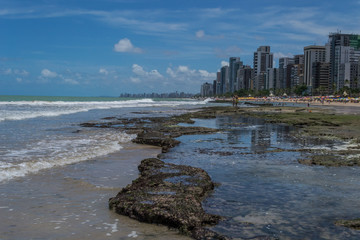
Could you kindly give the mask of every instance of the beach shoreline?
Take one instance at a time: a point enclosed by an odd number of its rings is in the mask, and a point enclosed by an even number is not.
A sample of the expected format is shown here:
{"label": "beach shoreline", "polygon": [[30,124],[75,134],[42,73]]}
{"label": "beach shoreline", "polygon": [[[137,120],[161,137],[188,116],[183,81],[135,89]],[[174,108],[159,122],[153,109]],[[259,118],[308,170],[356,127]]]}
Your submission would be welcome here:
{"label": "beach shoreline", "polygon": [[[267,119],[270,116],[265,114],[276,115],[282,115],[290,113],[298,114],[306,119],[313,119],[317,114],[323,116],[330,116],[334,115],[338,116],[342,114],[336,111],[332,111],[330,112],[325,109],[320,107],[288,106],[274,106],[262,105],[261,102],[258,106],[247,108],[219,107],[202,108],[195,112],[190,114],[185,114],[175,117],[179,119],[175,121],[173,120],[165,121],[160,129],[158,129],[148,122],[154,121],[154,119],[148,119],[145,121],[148,126],[144,129],[144,125],[134,127],[134,125],[138,120],[133,120],[130,124],[132,125],[131,130],[132,131],[138,127],[138,131],[150,131],[147,137],[140,134],[140,141],[134,141],[143,144],[151,144],[163,147],[163,153],[168,151],[171,148],[176,146],[177,144],[170,144],[163,140],[167,138],[157,132],[159,131],[164,131],[171,136],[173,134],[178,137],[184,134],[182,133],[178,133],[174,134],[174,130],[181,127],[177,126],[179,122],[192,123],[193,121],[189,119],[204,118],[202,119],[213,118],[226,115],[231,116],[248,114],[249,116],[263,118]],[[324,155],[324,159],[321,159],[318,154],[316,161],[320,158],[320,162],[304,161],[298,161],[301,163],[311,165],[321,165],[326,164],[329,166],[338,166],[337,159],[335,159],[335,162],[328,161],[329,152]],[[297,125],[288,121],[278,120],[273,119],[273,123],[284,123],[296,126]],[[359,159],[357,162],[352,161],[348,163],[344,160],[344,165],[354,166],[355,165],[359,165]],[[187,133],[188,134],[204,134],[204,132],[194,131],[194,130]],[[323,122],[320,118],[318,123],[311,121],[312,124],[321,126]],[[314,150],[300,149],[296,151],[314,152],[312,151]],[[151,198],[147,200],[142,199],[141,201],[145,203],[152,202]],[[353,149],[351,154],[357,154],[359,150]],[[152,222],[152,220],[146,220],[142,218],[138,220]],[[148,208],[151,212],[151,204],[145,208]],[[314,132],[313,136],[319,136],[318,133]],[[343,136],[335,134],[334,137],[341,137]],[[155,120],[156,124],[162,121],[160,120]],[[342,106],[338,106],[338,110],[342,108]],[[143,140],[149,137],[149,141]],[[344,150],[340,153],[344,156]],[[133,218],[138,219],[135,214]],[[171,130],[167,129],[170,125]],[[110,126],[108,122],[106,126]],[[322,136],[325,132],[321,132]],[[158,141],[154,139],[158,137]],[[306,124],[305,125],[305,129],[307,129]],[[338,125],[336,123],[333,127]],[[149,125],[151,129],[151,132],[149,129]],[[159,155],[159,156],[161,160],[161,155]]]}
{"label": "beach shoreline", "polygon": [[0,205],[1,222],[0,227],[0,239],[65,239],[69,240],[106,239],[133,238],[130,236],[136,236],[141,239],[152,236],[157,239],[171,239],[184,240],[188,238],[164,226],[145,224],[114,213],[107,208],[107,201],[114,194],[137,178],[138,174],[137,167],[143,158],[155,157],[161,152],[160,148],[152,146],[128,143],[123,144],[123,148],[119,151],[87,161],[42,171],[23,178],[12,179],[0,185],[1,200]]}
{"label": "beach shoreline", "polygon": [[[157,147],[147,145],[149,142],[143,140],[145,135],[142,135],[141,145],[132,143],[111,157],[110,161],[103,161],[106,157],[99,157],[93,160],[74,164],[41,172],[28,177],[26,182],[32,182],[28,192],[21,188],[22,180],[11,180],[20,184],[13,188],[24,192],[24,196],[16,201],[9,203],[4,202],[0,204],[0,212],[6,212],[5,216],[9,215],[11,220],[2,223],[1,232],[6,234],[4,239],[25,239],[25,233],[38,237],[49,238],[57,237],[64,239],[88,239],[89,237],[113,239],[120,237],[139,236],[145,239],[188,239],[188,237],[181,235],[176,231],[170,230],[166,227],[140,223],[106,210],[107,199],[113,197],[123,188],[138,176],[138,166],[142,160],[151,157],[160,157],[164,154],[171,156],[172,141],[162,142],[163,136],[159,136],[160,141],[151,140]],[[179,121],[191,126],[195,121],[194,119],[216,119],[216,117],[227,117],[247,116],[269,120],[271,116],[277,116],[296,113],[308,119],[327,114],[326,116],[341,115],[342,106],[338,106],[338,111],[315,106],[280,106],[271,107],[260,104],[247,108],[235,108],[228,106],[199,108],[188,113],[177,116],[179,120],[166,123],[167,134],[173,134],[176,139],[182,134],[173,132],[180,129],[185,135],[211,133],[216,133],[219,129],[206,130],[204,127],[201,131],[195,128],[178,126]],[[102,120],[100,124],[92,122],[93,127],[103,127],[112,128],[114,132],[125,129],[118,118],[109,118],[109,120]],[[151,127],[150,121],[158,118],[143,116],[127,122],[132,133],[139,133],[144,129],[133,127],[140,118],[142,123]],[[44,178],[52,178],[54,186],[50,185],[47,187],[55,189],[47,194],[45,186],[43,194],[40,189],[44,184]],[[31,194],[45,196],[44,202],[36,199],[31,200],[27,206],[22,205]],[[115,176],[120,174],[119,170],[129,171],[131,175],[122,180]],[[131,160],[131,168],[119,165],[118,160]],[[272,119],[274,124],[284,124],[283,119]],[[221,153],[221,149],[213,149],[209,152],[216,154],[228,154]],[[171,143],[164,148],[159,143]],[[285,149],[276,149],[276,152],[289,151]],[[305,151],[312,152],[304,148],[293,152]],[[48,212],[43,216],[38,216],[42,211]],[[308,166],[314,166],[313,162],[307,162]],[[24,222],[23,229],[20,229],[22,220]],[[5,199],[14,197],[2,195]],[[117,173],[109,176],[109,171]],[[10,191],[11,185],[9,189],[0,191],[5,192]],[[75,199],[77,195],[84,198]],[[168,121],[173,119],[169,116]],[[36,218],[34,222],[29,221]],[[85,191],[84,187],[89,189]],[[331,123],[330,119],[327,124]]]}
{"label": "beach shoreline", "polygon": [[[260,105],[269,104],[276,106],[276,105],[280,106],[299,107],[316,107],[328,109],[333,111],[339,114],[352,114],[356,115],[360,114],[360,103],[350,102],[330,102],[310,101],[306,100],[288,99],[274,99],[264,100],[262,97],[257,99],[253,99],[239,100],[239,105],[241,104],[248,103],[256,105]],[[227,103],[232,104],[232,99],[229,98],[225,99],[219,99],[213,101],[215,102],[223,102]]]}

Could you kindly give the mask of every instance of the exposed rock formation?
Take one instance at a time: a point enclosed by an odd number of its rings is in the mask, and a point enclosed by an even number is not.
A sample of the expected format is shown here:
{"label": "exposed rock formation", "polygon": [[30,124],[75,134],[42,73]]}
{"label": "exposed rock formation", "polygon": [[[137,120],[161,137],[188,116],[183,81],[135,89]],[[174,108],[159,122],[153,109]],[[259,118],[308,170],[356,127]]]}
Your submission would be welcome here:
{"label": "exposed rock formation", "polygon": [[204,199],[214,188],[214,184],[206,172],[202,169],[186,166],[166,163],[156,158],[144,159],[138,167],[141,176],[119,192],[116,197],[109,199],[109,208],[120,214],[125,215],[143,222],[163,224],[178,229],[184,234],[188,235],[196,239],[229,239],[203,227],[209,225],[213,225],[217,223],[221,217],[205,213],[201,204]]}

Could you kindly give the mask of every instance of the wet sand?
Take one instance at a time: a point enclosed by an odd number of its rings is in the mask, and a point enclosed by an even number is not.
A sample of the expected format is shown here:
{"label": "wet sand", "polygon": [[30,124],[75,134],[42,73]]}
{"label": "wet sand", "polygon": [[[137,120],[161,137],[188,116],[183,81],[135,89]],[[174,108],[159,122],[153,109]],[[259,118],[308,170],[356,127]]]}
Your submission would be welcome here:
{"label": "wet sand", "polygon": [[0,213],[1,217],[0,230],[0,239],[81,239],[189,239],[178,234],[178,230],[170,230],[164,226],[145,224],[117,214],[108,209],[108,199],[113,196],[122,188],[138,177],[137,167],[143,158],[154,157],[161,152],[157,147],[129,143],[119,152],[88,161],[44,171],[22,178],[16,179],[0,185]]}

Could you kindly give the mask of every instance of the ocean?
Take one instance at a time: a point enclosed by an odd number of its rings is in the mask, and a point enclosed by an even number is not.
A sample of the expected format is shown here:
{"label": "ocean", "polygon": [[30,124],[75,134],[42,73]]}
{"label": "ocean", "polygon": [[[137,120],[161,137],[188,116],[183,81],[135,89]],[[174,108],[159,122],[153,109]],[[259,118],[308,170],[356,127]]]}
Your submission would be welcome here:
{"label": "ocean", "polygon": [[[132,225],[127,232],[124,222],[120,228],[119,219],[137,225],[138,223],[110,212],[107,206],[108,198],[115,196],[118,191],[137,177],[137,167],[141,160],[150,157],[154,157],[161,152],[158,148],[132,144],[131,140],[136,136],[113,130],[80,127],[80,123],[95,121],[100,121],[104,118],[113,116],[129,118],[143,116],[166,116],[183,113],[189,109],[206,105],[208,101],[201,101],[182,99],[125,99],[105,97],[47,97],[25,96],[0,96],[0,214],[1,218],[0,229],[0,239],[87,239],[91,236],[98,239],[109,238],[115,233],[119,233],[112,239],[118,239],[135,233],[137,228]],[[152,227],[141,227],[143,236],[148,234],[143,230],[149,228],[149,236],[158,235],[156,228]],[[166,227],[159,227],[162,231],[169,232]],[[171,230],[170,234],[183,238]],[[168,239],[168,233],[163,233],[164,239]],[[96,213],[101,210],[102,214]]]}
{"label": "ocean", "polygon": [[[179,114],[201,107],[213,105],[207,101],[185,100],[97,98],[25,97],[0,96],[0,239],[189,239],[166,227],[141,223],[108,210],[108,200],[138,176],[137,166],[142,159],[155,156],[161,152],[159,148],[133,144],[131,140],[136,137],[114,129],[80,127],[80,123],[106,121],[106,117],[135,118]],[[294,128],[284,125],[266,123],[263,119],[239,116],[220,116],[215,119],[196,119],[194,125],[220,129],[215,134],[183,136],[179,138],[181,144],[162,156],[164,161],[203,168],[219,186],[203,203],[205,211],[226,217],[213,230],[236,239],[270,238],[275,239],[360,239],[360,232],[334,225],[335,220],[359,218],[360,198],[360,169],[356,167],[343,167],[335,168],[300,165],[298,160],[307,156],[307,151],[293,151],[299,149],[332,149],[344,144],[337,141],[295,137]]]}

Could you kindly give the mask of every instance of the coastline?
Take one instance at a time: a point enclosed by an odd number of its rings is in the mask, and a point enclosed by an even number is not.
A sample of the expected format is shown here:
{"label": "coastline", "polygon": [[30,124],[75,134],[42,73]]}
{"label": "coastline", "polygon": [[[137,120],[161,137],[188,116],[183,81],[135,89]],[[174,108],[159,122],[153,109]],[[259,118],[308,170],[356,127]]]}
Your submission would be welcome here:
{"label": "coastline", "polygon": [[[215,118],[221,115],[238,115],[238,114],[261,118],[265,119],[273,123],[284,123],[298,127],[303,128],[302,134],[309,136],[321,138],[327,138],[331,137],[344,140],[345,135],[343,133],[342,123],[337,122],[339,118],[323,121],[330,116],[340,116],[340,115],[326,109],[314,107],[278,107],[264,106],[260,104],[259,106],[248,108],[218,107],[203,108],[196,112],[173,117],[165,121],[160,118],[153,118],[145,120],[135,119],[124,124],[123,120],[119,119],[111,123],[107,122],[105,127],[111,127],[111,125],[119,125],[119,121],[124,126],[120,129],[138,133],[137,143],[154,145],[162,147],[162,152],[165,153],[171,148],[179,143],[170,139],[186,134],[201,134],[214,132],[214,130],[209,131],[204,128],[200,129],[183,127],[178,126],[179,123],[193,123],[193,118]],[[335,154],[344,156],[348,153],[350,155],[355,155],[359,153],[359,145],[356,145],[359,139],[354,136],[360,136],[357,132],[351,137],[345,140],[354,140],[354,144],[340,151],[333,151],[327,150],[325,155],[323,150],[318,152],[307,149],[299,149],[295,151],[304,151],[316,154],[316,159],[313,158],[298,162],[309,165],[342,166],[350,166],[359,165],[359,159],[349,162],[344,159],[333,158],[329,160],[329,156]],[[146,211],[152,211],[151,204],[154,200],[141,198],[140,200],[136,200],[132,203],[127,202],[128,205],[132,205],[136,202],[144,203],[143,209],[147,209],[141,216],[133,213],[132,217],[141,221],[150,222],[155,222],[149,218],[144,218],[144,216],[150,216]],[[110,208],[115,208],[119,201],[114,201],[112,197],[110,200]],[[205,235],[197,236],[186,231],[184,233],[191,236],[196,239],[201,239]],[[301,122],[291,122],[288,118],[292,114]],[[173,194],[165,194],[165,206],[168,199],[173,199]],[[215,239],[226,239],[226,237],[218,234]],[[120,211],[115,211],[130,216],[131,214]],[[308,124],[302,124],[308,120],[313,120]],[[183,225],[178,225],[177,228],[184,229]],[[359,122],[357,117],[351,122]],[[313,127],[319,127],[318,131],[314,131]],[[324,132],[329,126],[333,129]],[[196,226],[205,229],[202,224]],[[122,198],[121,191],[117,197]],[[312,118],[316,117],[323,117],[316,120]],[[130,212],[134,213],[132,207],[130,207]],[[127,129],[126,124],[132,125]],[[130,185],[126,188],[131,189],[132,185]],[[123,194],[127,192],[130,190],[124,190]],[[334,128],[340,128],[335,132]],[[133,184],[141,180],[137,179]],[[147,126],[143,126],[145,121]],[[157,158],[161,158],[161,153]],[[170,225],[172,228],[177,226]],[[155,193],[160,190],[154,190]],[[300,120],[299,116],[303,117]],[[286,116],[285,118],[280,116]]]}
{"label": "coastline", "polygon": [[[262,98],[257,98],[259,99],[254,99],[240,100],[239,103],[248,103],[260,106],[266,104],[277,106],[275,105],[282,106],[289,106],[308,107],[308,103],[310,107],[318,107],[332,110],[336,113],[341,114],[353,114],[357,115],[360,114],[360,103],[350,102],[325,102],[315,101],[299,100],[293,99],[289,100],[285,99],[275,99],[265,100]],[[232,99],[228,98],[226,99],[216,100],[213,102],[232,103]]]}
{"label": "coastline", "polygon": [[189,239],[175,231],[171,231],[166,226],[144,224],[124,216],[119,215],[107,210],[107,201],[114,193],[124,187],[137,177],[137,167],[143,158],[154,157],[161,152],[160,148],[152,146],[127,143],[121,151],[99,157],[87,162],[82,162],[32,174],[26,178],[14,179],[0,185],[1,198],[0,205],[0,211],[2,218],[0,229],[1,239],[61,239],[74,240],[97,239],[126,239],[136,236],[140,239],[147,239],[147,235],[155,238],[164,240],[169,239],[185,240]]}

